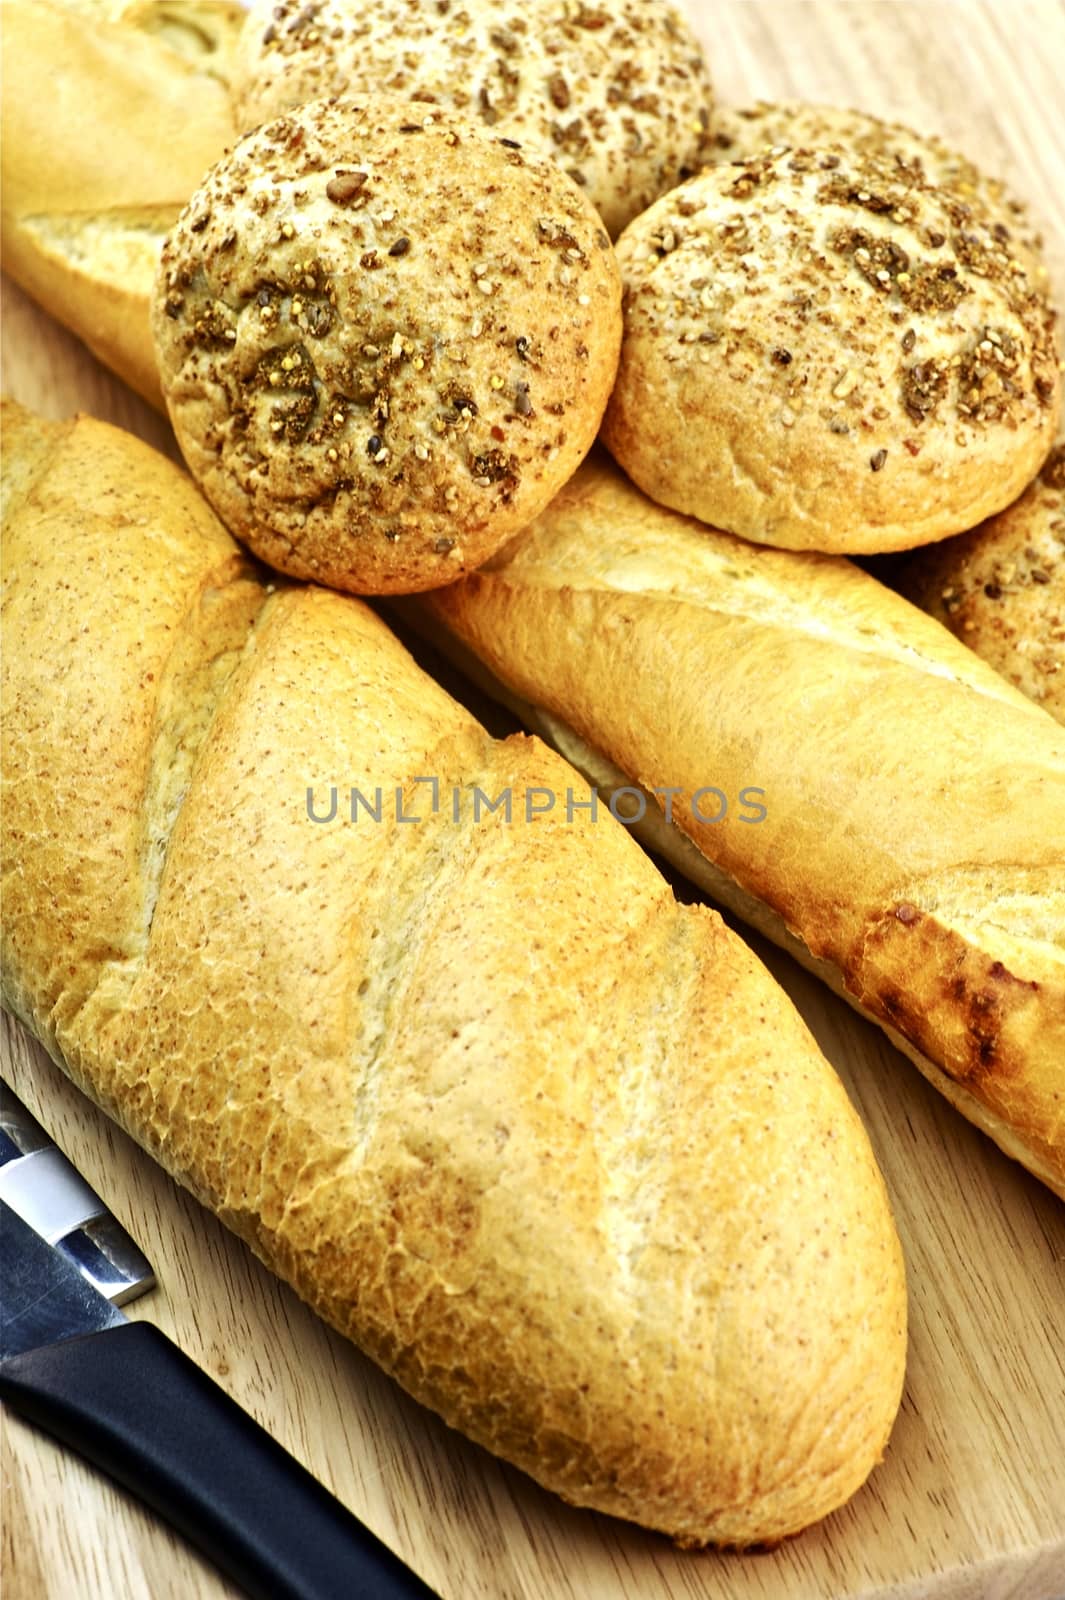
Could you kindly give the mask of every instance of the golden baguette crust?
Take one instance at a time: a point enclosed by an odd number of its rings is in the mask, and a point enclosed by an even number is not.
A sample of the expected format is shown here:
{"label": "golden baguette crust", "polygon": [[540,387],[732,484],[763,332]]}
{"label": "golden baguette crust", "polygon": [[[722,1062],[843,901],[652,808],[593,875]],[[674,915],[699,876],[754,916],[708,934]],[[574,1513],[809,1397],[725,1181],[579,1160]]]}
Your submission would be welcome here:
{"label": "golden baguette crust", "polygon": [[[882,1451],[899,1398],[904,1356],[904,1281],[884,1189],[856,1113],[793,1008],[752,955],[712,912],[680,908],[637,844],[606,820],[490,816],[449,824],[450,786],[566,788],[576,774],[535,739],[493,740],[413,663],[379,619],[360,603],[324,590],[267,585],[178,471],[133,440],[90,420],[47,426],[5,409],[4,994],[81,1085],[331,1321],[450,1422],[573,1501],[635,1519],[690,1543],[775,1540],[823,1515],[857,1488]],[[442,814],[419,825],[309,822],[305,785],[401,786],[407,813],[430,813],[417,774],[440,776]]]}
{"label": "golden baguette crust", "polygon": [[[643,787],[678,786],[672,818],[695,847],[749,899],[770,909],[775,938],[785,928],[833,969],[859,1005],[957,1088],[961,1108],[1060,1193],[1065,1191],[1065,741],[1054,722],[930,619],[844,560],[759,549],[654,506],[601,458],[588,463],[543,516],[477,575],[420,603],[515,695],[546,711],[616,769]],[[696,821],[687,798],[701,785],[718,785],[730,799],[730,812],[721,823]],[[765,821],[740,821],[739,790],[764,788]]]}
{"label": "golden baguette crust", "polygon": [[76,11],[54,0],[3,0],[5,66],[2,127],[2,237],[5,269],[51,313],[81,336],[97,356],[154,405],[163,406],[149,326],[149,297],[163,240],[208,167],[236,137],[227,88],[223,80],[239,7],[171,0],[158,8],[132,7],[127,21]]}
{"label": "golden baguette crust", "polygon": [[1065,723],[1065,441],[1052,452],[1036,480],[1014,504],[971,531],[914,555],[899,574],[895,585],[1060,722]]}

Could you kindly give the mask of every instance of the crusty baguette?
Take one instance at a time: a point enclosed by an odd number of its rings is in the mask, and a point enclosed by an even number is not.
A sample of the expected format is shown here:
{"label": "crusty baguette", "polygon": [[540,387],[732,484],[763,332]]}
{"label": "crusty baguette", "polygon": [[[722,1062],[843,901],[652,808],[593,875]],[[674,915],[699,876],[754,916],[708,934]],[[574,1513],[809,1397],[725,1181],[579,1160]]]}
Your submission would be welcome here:
{"label": "crusty baguette", "polygon": [[[685,873],[803,959],[888,1032],[955,1105],[1060,1194],[1065,1195],[1065,741],[1056,723],[925,615],[842,559],[763,550],[653,505],[602,458],[590,461],[537,522],[475,576],[407,607],[481,663],[482,682],[537,717],[537,729],[602,786],[677,787],[671,828],[653,800],[642,833]],[[724,790],[730,808],[721,823],[696,819],[689,796],[703,784]],[[740,802],[745,787],[763,789],[764,821]],[[704,797],[700,809],[713,817],[721,802]]]}
{"label": "crusty baguette", "polygon": [[[493,740],[415,664],[371,610],[334,592],[269,583],[216,521],[183,474],[137,441],[90,420],[48,425],[5,407],[3,996],[82,1086],[328,1318],[448,1421],[572,1500],[661,1528],[685,1543],[773,1541],[828,1512],[856,1488],[881,1454],[899,1398],[904,1356],[904,1286],[896,1233],[868,1142],[842,1088],[782,991],[713,912],[679,907],[646,855],[608,818],[523,815],[526,788],[587,794],[573,770],[535,739]],[[305,788],[401,791],[420,824],[309,821]],[[514,794],[514,815],[470,816],[472,785]],[[440,778],[438,815],[418,776]],[[463,792],[460,825],[450,819],[454,786]]]}
{"label": "crusty baguette", "polygon": [[2,125],[2,243],[5,269],[50,312],[82,337],[96,355],[152,403],[163,408],[148,324],[148,304],[163,239],[208,167],[236,137],[224,71],[242,9],[223,0],[160,0],[131,6],[123,19],[78,9],[54,0],[4,0],[2,16],[5,65]]}

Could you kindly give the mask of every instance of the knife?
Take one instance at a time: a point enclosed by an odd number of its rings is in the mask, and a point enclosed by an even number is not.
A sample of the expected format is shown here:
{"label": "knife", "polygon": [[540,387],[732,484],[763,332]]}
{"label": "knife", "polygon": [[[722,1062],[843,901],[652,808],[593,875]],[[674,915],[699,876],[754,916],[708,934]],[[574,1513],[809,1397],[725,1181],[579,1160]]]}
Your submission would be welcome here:
{"label": "knife", "polygon": [[[48,1162],[79,1203],[50,1205],[38,1195],[35,1204],[61,1223],[91,1200],[96,1224],[102,1216],[114,1228],[95,1228],[95,1237],[117,1242],[118,1273],[110,1273],[90,1251],[56,1248],[0,1197],[0,1400],[81,1454],[162,1515],[256,1600],[433,1600],[433,1592],[169,1339],[149,1322],[133,1322],[94,1285],[101,1276],[117,1296],[129,1298],[129,1274],[152,1270],[138,1251],[131,1257],[121,1242],[130,1238],[16,1100],[17,1110],[46,1142],[34,1148],[56,1153]],[[0,1136],[9,1140],[0,1174],[35,1154],[32,1149],[11,1156],[11,1100],[5,1094]],[[36,1179],[23,1174],[20,1199],[46,1174],[39,1160]],[[11,1196],[10,1172],[0,1188]],[[61,1232],[60,1242],[82,1228]]]}

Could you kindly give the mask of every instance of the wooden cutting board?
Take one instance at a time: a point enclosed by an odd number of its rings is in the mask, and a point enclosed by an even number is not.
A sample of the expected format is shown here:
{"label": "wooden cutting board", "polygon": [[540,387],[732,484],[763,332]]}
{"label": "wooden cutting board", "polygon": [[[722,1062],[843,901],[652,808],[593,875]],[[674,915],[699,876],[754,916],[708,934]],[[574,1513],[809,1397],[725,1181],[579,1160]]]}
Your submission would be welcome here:
{"label": "wooden cutting board", "polygon": [[[885,1462],[847,1508],[776,1552],[756,1555],[681,1554],[659,1537],[565,1505],[446,1429],[321,1323],[77,1092],[17,1025],[4,1023],[4,1074],[146,1247],[161,1286],[130,1313],[152,1318],[449,1600],[893,1600],[1058,1600],[1065,1596],[1065,1207],[949,1109],[885,1040],[776,950],[753,941],[805,1015],[864,1116],[890,1188],[908,1261],[912,1329],[906,1394]],[[937,130],[1014,183],[1049,223],[1051,267],[1065,299],[1065,161],[1059,104],[1065,76],[1065,9],[1052,0],[693,0],[722,101],[791,96],[854,104]],[[3,1419],[3,1574],[7,1600],[215,1600],[235,1592],[156,1519],[38,1433]],[[4,304],[4,391],[52,416],[82,409],[120,423],[173,452],[168,428],[16,290],[9,288]]]}

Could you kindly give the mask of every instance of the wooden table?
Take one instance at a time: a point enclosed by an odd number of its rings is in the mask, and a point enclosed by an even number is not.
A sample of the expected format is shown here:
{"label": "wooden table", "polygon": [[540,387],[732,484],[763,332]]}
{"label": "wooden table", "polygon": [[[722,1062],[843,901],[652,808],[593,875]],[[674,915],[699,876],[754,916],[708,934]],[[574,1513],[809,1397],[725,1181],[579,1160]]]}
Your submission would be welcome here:
{"label": "wooden table", "polygon": [[[1065,1208],[950,1110],[885,1041],[775,949],[757,945],[841,1072],[867,1124],[892,1193],[909,1266],[912,1335],[906,1394],[886,1461],[848,1507],[771,1555],[678,1554],[662,1539],[565,1505],[445,1428],[326,1327],[77,1092],[19,1028],[5,1023],[4,1073],[149,1251],[162,1287],[130,1310],[155,1321],[450,1600],[873,1600],[1058,1600],[1065,1595]],[[722,101],[791,95],[860,105],[939,131],[1012,181],[1057,228],[1050,240],[1051,267],[1065,293],[1065,157],[1058,101],[1065,76],[1065,9],[1050,0],[699,0],[697,15]],[[151,1515],[31,1429],[10,1421],[3,1432],[4,1579],[6,1600],[213,1600],[235,1592]],[[4,389],[52,416],[83,407],[173,450],[167,427],[14,289],[4,306]]]}

